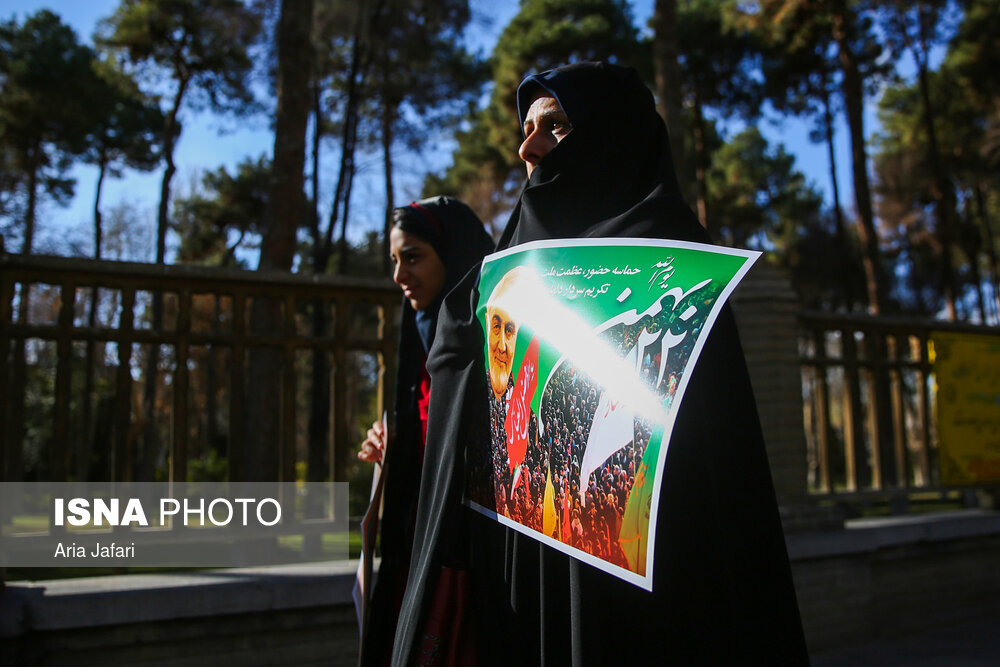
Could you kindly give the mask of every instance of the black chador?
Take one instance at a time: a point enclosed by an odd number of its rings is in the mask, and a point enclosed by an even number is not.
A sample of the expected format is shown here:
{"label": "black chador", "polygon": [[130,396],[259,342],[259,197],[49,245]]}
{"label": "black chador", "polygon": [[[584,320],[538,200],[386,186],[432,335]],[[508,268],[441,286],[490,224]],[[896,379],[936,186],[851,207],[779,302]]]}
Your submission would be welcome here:
{"label": "black chador", "polygon": [[[806,664],[808,659],[759,419],[731,309],[724,307],[694,368],[671,436],[659,501],[651,593],[494,523],[460,505],[467,465],[489,447],[489,419],[483,335],[475,318],[476,276],[471,274],[451,292],[442,306],[436,342],[427,361],[433,384],[426,454],[409,580],[396,635],[394,665],[415,664],[432,656],[421,653],[425,619],[442,566],[464,566],[468,572],[478,663],[499,665]],[[707,242],[709,238],[679,194],[665,126],[655,111],[652,96],[633,70],[608,64],[579,63],[529,77],[520,86],[517,99],[521,120],[538,93],[554,96],[573,126],[571,132],[535,166],[501,239],[500,248],[542,239],[634,237]]]}

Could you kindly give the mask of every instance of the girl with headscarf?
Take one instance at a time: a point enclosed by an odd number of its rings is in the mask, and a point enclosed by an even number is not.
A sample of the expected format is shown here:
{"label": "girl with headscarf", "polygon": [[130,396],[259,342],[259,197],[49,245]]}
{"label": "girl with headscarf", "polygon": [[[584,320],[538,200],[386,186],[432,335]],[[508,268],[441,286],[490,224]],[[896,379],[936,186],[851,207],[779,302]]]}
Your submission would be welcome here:
{"label": "girl with headscarf", "polygon": [[[427,663],[421,629],[442,563],[467,559],[475,604],[479,663],[508,665],[543,664],[603,665],[676,664],[808,664],[808,659],[759,420],[732,312],[724,308],[708,337],[674,424],[660,495],[652,592],[647,592],[461,507],[466,464],[478,459],[489,441],[482,331],[476,319],[476,275],[470,274],[446,299],[428,366],[434,385],[448,388],[433,395],[411,570],[398,625],[393,664]],[[525,78],[518,90],[517,104],[526,138],[520,152],[530,175],[497,250],[543,239],[633,237],[709,242],[707,235],[679,194],[665,125],[656,112],[651,94],[633,70],[604,63],[577,63]]]}
{"label": "girl with headscarf", "polygon": [[394,407],[393,436],[387,448],[382,423],[374,423],[358,455],[361,460],[382,463],[384,482],[382,518],[380,524],[382,561],[363,625],[361,664],[379,665],[387,663],[390,655],[397,613],[405,585],[413,533],[413,515],[419,486],[431,385],[424,361],[434,339],[439,307],[448,291],[493,248],[493,242],[472,210],[460,201],[447,197],[434,197],[395,209],[390,236],[390,252],[394,266],[393,279],[403,291],[403,300]]}

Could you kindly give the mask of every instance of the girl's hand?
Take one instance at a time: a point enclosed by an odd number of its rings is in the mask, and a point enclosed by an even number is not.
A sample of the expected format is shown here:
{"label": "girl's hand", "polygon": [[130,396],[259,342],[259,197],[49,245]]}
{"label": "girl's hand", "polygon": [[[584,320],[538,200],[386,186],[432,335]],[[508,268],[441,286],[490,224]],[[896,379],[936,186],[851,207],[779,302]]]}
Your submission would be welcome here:
{"label": "girl's hand", "polygon": [[372,428],[368,430],[366,439],[362,444],[361,448],[357,455],[360,460],[372,463],[381,463],[384,457],[385,443],[385,434],[384,427],[382,422],[378,421],[373,423]]}

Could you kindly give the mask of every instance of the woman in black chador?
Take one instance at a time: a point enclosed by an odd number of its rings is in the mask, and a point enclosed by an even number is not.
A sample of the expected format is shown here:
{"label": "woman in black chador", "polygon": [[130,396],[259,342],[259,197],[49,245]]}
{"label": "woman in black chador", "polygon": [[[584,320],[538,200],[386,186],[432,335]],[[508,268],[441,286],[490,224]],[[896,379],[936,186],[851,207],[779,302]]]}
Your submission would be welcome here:
{"label": "woman in black chador", "polygon": [[[434,386],[409,580],[398,623],[393,659],[395,665],[427,663],[447,654],[424,629],[434,610],[441,573],[463,563],[468,573],[469,614],[479,665],[806,664],[808,659],[758,415],[732,312],[724,308],[708,337],[679,409],[662,475],[651,593],[496,524],[460,505],[468,465],[481,465],[482,450],[489,447],[487,388],[484,384],[483,335],[475,317],[476,276],[471,274],[452,291],[442,306],[437,338],[427,363]],[[579,63],[528,77],[519,87],[517,101],[525,139],[519,151],[530,176],[498,246],[503,248],[541,239],[636,237],[708,242],[707,235],[681,198],[674,173],[666,129],[655,109],[651,94],[632,69],[601,63]]]}
{"label": "woman in black chador", "polygon": [[435,197],[395,209],[390,237],[390,252],[394,266],[393,279],[404,293],[392,437],[387,445],[381,423],[374,424],[358,455],[361,460],[384,463],[384,503],[380,526],[382,560],[366,618],[361,650],[361,665],[386,665],[390,657],[397,613],[405,586],[414,526],[414,512],[419,488],[431,382],[425,368],[425,359],[434,337],[438,311],[445,294],[492,249],[493,243],[477,216],[463,203],[449,197]]}

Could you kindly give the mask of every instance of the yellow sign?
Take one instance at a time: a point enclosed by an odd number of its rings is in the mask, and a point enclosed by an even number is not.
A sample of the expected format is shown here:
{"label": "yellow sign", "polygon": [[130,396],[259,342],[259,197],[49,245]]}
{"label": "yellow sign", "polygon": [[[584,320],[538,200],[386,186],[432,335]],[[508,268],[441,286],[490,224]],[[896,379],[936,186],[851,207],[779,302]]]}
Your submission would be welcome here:
{"label": "yellow sign", "polygon": [[932,334],[930,356],[934,371],[939,455],[942,483],[946,485],[960,485],[1000,481],[1000,337],[984,335],[936,332]]}

